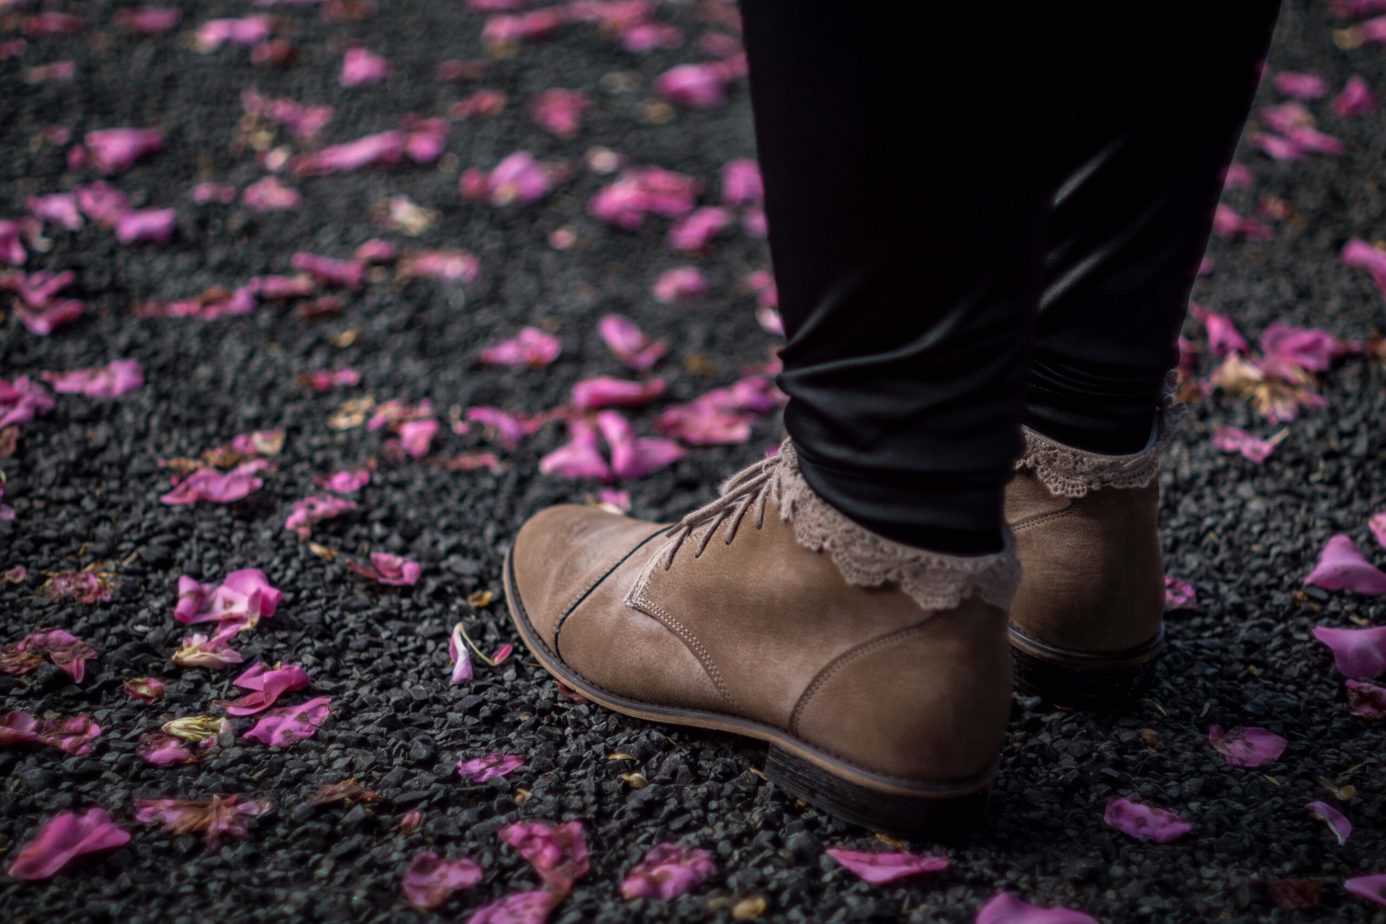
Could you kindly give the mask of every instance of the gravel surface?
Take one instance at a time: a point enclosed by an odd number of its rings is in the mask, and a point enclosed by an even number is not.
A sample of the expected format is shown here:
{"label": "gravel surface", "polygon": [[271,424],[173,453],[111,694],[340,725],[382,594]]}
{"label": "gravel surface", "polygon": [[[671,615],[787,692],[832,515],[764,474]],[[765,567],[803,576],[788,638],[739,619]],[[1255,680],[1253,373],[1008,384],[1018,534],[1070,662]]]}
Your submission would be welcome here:
{"label": "gravel surface", "polygon": [[[486,652],[514,638],[499,597],[502,558],[514,529],[543,505],[591,496],[596,486],[538,474],[538,460],[566,438],[551,424],[511,451],[448,427],[449,409],[489,404],[530,413],[562,405],[579,378],[624,372],[597,336],[597,318],[617,310],[671,343],[665,400],[631,417],[647,433],[659,408],[731,382],[767,357],[776,340],[760,329],[742,278],[769,263],[765,243],[737,229],[693,258],[669,250],[666,218],[623,233],[588,215],[587,201],[613,179],[585,163],[593,146],[699,178],[715,204],[724,162],[754,154],[745,83],[732,82],[726,105],[695,110],[658,103],[654,80],[673,65],[710,59],[697,43],[705,32],[724,33],[714,5],[668,4],[655,17],[684,29],[684,47],[633,55],[592,24],[565,24],[553,38],[492,59],[479,80],[438,81],[444,59],[486,59],[482,16],[454,3],[390,0],[362,21],[325,20],[316,6],[185,1],[178,29],[140,38],[110,25],[116,3],[68,3],[86,22],[74,35],[34,36],[0,70],[0,218],[23,216],[29,196],[72,190],[97,174],[67,167],[67,150],[91,129],[159,126],[166,147],[110,181],[141,208],[176,207],[177,231],[170,243],[121,245],[107,227],[49,228],[24,269],[74,272],[86,315],[49,336],[34,336],[0,306],[0,378],[138,359],[147,384],[116,400],[57,394],[54,411],[21,427],[17,452],[0,462],[15,520],[0,523],[0,570],[25,565],[28,579],[0,585],[0,645],[47,626],[66,628],[99,650],[80,685],[52,666],[0,680],[0,709],[92,717],[104,731],[89,757],[46,748],[0,748],[0,860],[8,860],[52,814],[99,804],[134,835],[128,844],[39,883],[0,877],[0,902],[9,921],[449,920],[538,880],[496,831],[522,818],[585,823],[592,868],[554,913],[555,922],[730,919],[737,902],[762,897],[765,921],[964,921],[998,890],[1114,921],[1386,921],[1386,910],[1342,891],[1344,878],[1386,870],[1383,725],[1351,716],[1327,651],[1310,637],[1311,627],[1386,624],[1380,601],[1301,586],[1328,537],[1347,531],[1372,559],[1385,560],[1366,523],[1386,501],[1386,367],[1353,355],[1322,376],[1326,407],[1302,414],[1264,465],[1215,450],[1208,436],[1218,424],[1276,433],[1244,400],[1219,393],[1195,405],[1162,476],[1166,570],[1198,587],[1198,609],[1170,614],[1170,651],[1148,696],[1123,717],[1088,717],[1017,700],[990,826],[965,845],[909,845],[951,857],[951,870],[904,885],[869,886],[825,856],[825,846],[885,849],[878,840],[786,799],[760,776],[760,750],[727,737],[645,725],[569,699],[523,651],[464,685],[449,685],[448,632],[460,620]],[[1277,319],[1364,339],[1383,328],[1383,297],[1367,274],[1338,260],[1347,239],[1386,237],[1385,140],[1379,113],[1343,120],[1324,99],[1308,105],[1345,153],[1278,163],[1246,147],[1255,185],[1226,195],[1246,215],[1274,196],[1288,209],[1269,240],[1215,239],[1194,300],[1232,316],[1249,338]],[[192,766],[150,767],[135,752],[146,731],[235,695],[231,671],[174,667],[168,659],[188,630],[171,618],[180,574],[214,583],[237,568],[260,568],[285,596],[275,616],[235,641],[248,660],[301,663],[313,680],[309,695],[331,695],[332,714],[314,737],[280,750],[233,738]],[[303,195],[299,208],[258,214],[241,204],[194,204],[189,192],[202,179],[244,186],[264,176],[254,145],[306,150],[285,133],[246,132],[239,93],[253,84],[265,95],[336,106],[322,144],[397,128],[404,113],[439,115],[479,86],[505,91],[503,114],[454,122],[440,161],[284,181]],[[222,320],[136,317],[134,307],[285,272],[295,250],[342,258],[375,236],[407,249],[465,247],[481,261],[474,284],[399,279],[382,267],[330,317],[308,319],[282,302]],[[287,431],[262,488],[234,505],[165,506],[170,458],[195,456],[248,430]],[[1386,95],[1386,45],[1339,48],[1325,4],[1287,3],[1269,69],[1320,73],[1334,94],[1355,73]],[[744,445],[703,448],[628,487],[635,515],[668,518],[710,497],[719,478],[761,456],[780,431],[768,414]],[[217,847],[133,822],[134,799],[208,797],[222,792],[270,800],[275,809]],[[502,208],[462,201],[457,176],[522,149],[572,172],[542,203]],[[620,899],[618,882],[650,846],[667,839],[710,849],[719,872],[698,890],[672,901]],[[326,425],[345,400],[431,400],[443,424],[428,459],[398,458],[380,431]],[[312,540],[338,555],[327,561],[282,525],[294,500],[319,491],[312,478],[373,460],[378,464],[355,513],[316,526]],[[190,34],[208,18],[270,12],[298,56],[288,67],[257,65],[243,46],[198,52]],[[433,913],[411,910],[400,893],[404,867],[422,849],[475,859],[485,877]],[[1170,845],[1139,843],[1103,825],[1103,806],[1117,795],[1169,808],[1194,822],[1194,833]],[[1290,741],[1282,758],[1258,770],[1227,766],[1206,740],[1210,724],[1266,726]],[[544,369],[484,367],[478,352],[528,323],[558,335],[563,353]],[[528,117],[531,98],[550,86],[586,90],[593,102],[575,139],[556,138]],[[109,602],[54,601],[39,590],[46,574],[95,566],[115,574]],[[416,586],[382,587],[350,572],[344,562],[378,550],[407,556],[423,566]],[[391,62],[387,81],[344,90],[337,83],[343,51],[358,41]],[[668,306],[650,288],[663,270],[693,262],[708,276],[708,295]],[[406,196],[437,216],[417,238],[383,227],[375,216],[388,196]],[[481,785],[458,779],[456,761],[493,752],[524,755],[521,770]],[[319,786],[353,776],[382,797],[372,804],[312,807]],[[1284,878],[1322,883],[1315,908],[1281,911],[1263,883]],[[1303,806],[1314,799],[1337,804],[1358,826],[1344,847]],[[362,383],[317,395],[295,381],[304,371],[355,367]],[[441,460],[486,448],[502,457],[499,471],[450,471]],[[121,683],[146,674],[164,679],[168,695],[153,705],[130,699]],[[71,58],[73,80],[25,83],[29,67]],[[0,5],[0,43],[21,35],[27,12]],[[423,826],[401,834],[400,817],[417,808]],[[549,244],[558,228],[576,235],[566,251]],[[72,129],[66,145],[44,137],[53,125]]]}

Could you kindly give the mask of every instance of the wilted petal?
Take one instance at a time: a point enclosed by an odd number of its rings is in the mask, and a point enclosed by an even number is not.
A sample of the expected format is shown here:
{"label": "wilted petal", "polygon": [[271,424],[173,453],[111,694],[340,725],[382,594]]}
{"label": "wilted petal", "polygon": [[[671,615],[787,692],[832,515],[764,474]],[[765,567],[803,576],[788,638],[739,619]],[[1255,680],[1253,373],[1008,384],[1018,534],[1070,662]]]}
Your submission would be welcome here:
{"label": "wilted petal", "polygon": [[1323,330],[1296,327],[1277,322],[1268,326],[1258,341],[1267,360],[1286,363],[1313,371],[1323,371],[1328,369],[1333,360],[1347,351],[1346,344],[1338,338]]}
{"label": "wilted petal", "polygon": [[1096,919],[1082,912],[1067,907],[1045,907],[1032,905],[1004,891],[991,898],[979,911],[974,924],[1098,924]]}
{"label": "wilted petal", "polygon": [[482,424],[490,435],[507,448],[514,448],[532,432],[530,425],[518,416],[494,407],[477,406],[466,409],[465,418],[468,421]]}
{"label": "wilted petal", "polygon": [[297,705],[276,709],[264,715],[243,737],[276,748],[288,747],[300,741],[313,736],[330,714],[330,696],[319,696]]}
{"label": "wilted petal", "polygon": [[873,852],[857,851],[840,848],[828,848],[825,853],[865,881],[872,884],[882,884],[921,874],[938,872],[948,869],[950,864],[946,857],[920,855],[907,852]]}
{"label": "wilted petal", "polygon": [[1319,626],[1313,629],[1313,636],[1328,647],[1333,653],[1337,670],[1349,678],[1363,680],[1371,679],[1386,671],[1386,627],[1359,629],[1341,629]]}
{"label": "wilted petal", "polygon": [[534,821],[512,823],[499,831],[500,839],[517,850],[534,868],[550,891],[566,895],[577,880],[587,873],[589,868],[588,849],[581,821],[571,821],[555,826],[545,822]]}
{"label": "wilted petal", "polygon": [[474,676],[474,671],[469,646],[465,643],[462,624],[458,623],[454,626],[449,638],[449,658],[452,664],[452,670],[450,683],[454,685],[472,680]]}
{"label": "wilted petal", "polygon": [[166,690],[165,684],[157,678],[147,676],[127,679],[123,683],[123,687],[128,695],[132,698],[142,702],[151,703],[159,701],[164,698]]}
{"label": "wilted petal", "polygon": [[1212,439],[1214,446],[1223,452],[1238,452],[1250,461],[1259,464],[1266,460],[1278,444],[1279,440],[1264,440],[1238,428],[1223,426],[1215,430]]}
{"label": "wilted petal", "polygon": [[653,294],[658,301],[668,303],[699,296],[707,292],[707,284],[702,272],[695,267],[687,266],[671,269],[663,273],[656,281],[653,288]]}
{"label": "wilted petal", "polygon": [[102,728],[87,715],[78,715],[67,718],[52,718],[39,721],[27,712],[16,711],[0,714],[0,746],[16,746],[34,744],[47,745],[77,756],[85,756],[91,753],[94,741],[101,735]]}
{"label": "wilted petal", "polygon": [[107,850],[124,845],[129,839],[129,834],[114,824],[107,812],[100,808],[91,808],[84,812],[63,812],[48,820],[33,839],[16,853],[8,869],[9,875],[17,879],[38,880],[51,877],[79,856],[93,852]]}
{"label": "wilted petal", "polygon": [[121,217],[129,211],[128,199],[123,193],[106,183],[97,181],[78,188],[75,192],[77,202],[82,211],[90,218],[100,224],[114,227]]}
{"label": "wilted petal", "polygon": [[301,204],[301,196],[297,191],[286,185],[276,177],[268,176],[246,187],[241,196],[242,202],[253,210],[263,212],[295,209]]}
{"label": "wilted petal", "polygon": [[514,754],[494,753],[480,757],[458,762],[456,769],[459,776],[474,783],[482,783],[508,775],[525,764],[524,757]]}
{"label": "wilted petal", "polygon": [[1346,266],[1367,270],[1371,275],[1377,287],[1386,295],[1386,250],[1378,248],[1361,239],[1353,239],[1346,244],[1341,254],[1342,261]]}
{"label": "wilted petal", "polygon": [[1192,825],[1172,812],[1134,802],[1124,798],[1117,798],[1109,802],[1104,814],[1104,820],[1106,824],[1137,839],[1165,843],[1175,840],[1192,830]]}
{"label": "wilted petal", "polygon": [[474,168],[463,173],[460,182],[462,197],[469,199],[483,199],[497,206],[535,202],[547,195],[554,185],[550,172],[527,151],[518,151],[506,157],[487,175]]}
{"label": "wilted petal", "polygon": [[480,908],[467,919],[467,924],[544,924],[553,909],[564,896],[542,889],[507,895]]}
{"label": "wilted petal", "polygon": [[241,801],[239,795],[215,796],[208,800],[140,800],[135,803],[135,818],[141,824],[161,824],[169,833],[177,835],[203,832],[209,846],[215,846],[222,837],[244,838],[248,835],[247,820],[270,811],[270,802],[259,800]]}
{"label": "wilted petal", "polygon": [[482,869],[474,862],[465,858],[452,860],[443,858],[430,851],[424,851],[414,857],[404,875],[402,889],[410,905],[419,910],[433,910],[443,905],[454,892],[475,886],[482,878]]}
{"label": "wilted petal", "polygon": [[627,900],[645,897],[655,897],[665,900],[671,900],[695,888],[716,872],[716,866],[711,854],[705,850],[667,842],[655,845],[621,882],[621,896]]}
{"label": "wilted petal", "polygon": [[371,476],[370,470],[366,468],[338,471],[327,477],[314,479],[320,486],[339,493],[354,493],[369,483]]}
{"label": "wilted petal", "polygon": [[172,657],[173,663],[180,667],[206,667],[214,669],[221,669],[243,662],[244,658],[239,652],[229,646],[225,640],[200,634],[194,634],[186,637]]}
{"label": "wilted petal", "polygon": [[1350,893],[1382,906],[1386,906],[1386,873],[1356,877],[1344,881],[1344,888]]}
{"label": "wilted petal", "polygon": [[545,455],[540,461],[540,471],[545,474],[558,474],[567,478],[607,480],[610,476],[610,469],[600,451],[596,429],[586,420],[576,418],[567,422],[569,441],[557,449]]}
{"label": "wilted petal", "polygon": [[1191,583],[1169,576],[1164,576],[1164,609],[1169,610],[1187,610],[1196,608],[1196,590]]}
{"label": "wilted petal", "polygon": [[1226,731],[1219,725],[1214,724],[1209,729],[1208,736],[1210,744],[1223,756],[1229,765],[1248,768],[1259,767],[1277,760],[1285,749],[1288,743],[1286,739],[1266,729],[1258,727],[1237,727]]}
{"label": "wilted petal", "polygon": [[1305,578],[1304,583],[1330,590],[1348,589],[1366,594],[1377,594],[1386,593],[1386,575],[1366,561],[1361,552],[1351,538],[1345,534],[1337,534],[1331,538],[1321,551],[1319,559],[1311,573]]}
{"label": "wilted petal", "polygon": [[197,30],[195,38],[198,48],[203,51],[212,51],[226,44],[249,46],[259,44],[270,37],[273,27],[273,20],[267,15],[254,15],[241,18],[231,18],[208,20]]}
{"label": "wilted petal", "polygon": [[534,327],[524,327],[515,337],[485,349],[481,355],[482,361],[490,364],[513,365],[523,365],[533,367],[548,365],[560,354],[561,346],[557,338]]}
{"label": "wilted petal", "polygon": [[632,381],[603,376],[581,380],[572,387],[572,402],[574,407],[583,411],[600,409],[606,407],[634,407],[647,404],[661,396],[665,390],[665,380],[657,378],[644,381]]}
{"label": "wilted petal", "polygon": [[1345,844],[1351,835],[1353,827],[1349,819],[1333,806],[1321,801],[1314,801],[1307,804],[1306,808],[1313,815],[1326,823],[1335,836],[1340,846]]}
{"label": "wilted petal", "polygon": [[424,164],[432,163],[440,158],[447,144],[448,124],[444,119],[435,117],[429,118],[405,117],[403,132],[403,150],[405,155],[415,163]]}
{"label": "wilted petal", "polygon": [[390,73],[389,61],[359,46],[347,50],[344,56],[340,76],[341,86],[351,87],[378,82],[385,79]]}
{"label": "wilted petal", "polygon": [[1386,687],[1365,681],[1347,680],[1346,685],[1348,703],[1352,714],[1366,719],[1386,719]]}
{"label": "wilted petal", "polygon": [[372,552],[369,565],[358,562],[349,562],[348,565],[354,572],[383,584],[398,586],[411,586],[417,582],[421,574],[421,567],[417,562],[394,554],[382,552]]}

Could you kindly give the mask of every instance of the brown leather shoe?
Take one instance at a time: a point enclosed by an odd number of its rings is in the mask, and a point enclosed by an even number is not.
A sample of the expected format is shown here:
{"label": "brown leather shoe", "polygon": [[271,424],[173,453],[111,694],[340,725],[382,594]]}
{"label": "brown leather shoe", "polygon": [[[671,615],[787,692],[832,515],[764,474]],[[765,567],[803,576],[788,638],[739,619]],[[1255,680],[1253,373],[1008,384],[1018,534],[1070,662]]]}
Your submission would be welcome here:
{"label": "brown leather shoe", "polygon": [[1026,429],[1026,451],[1006,492],[1005,510],[1022,564],[1022,582],[1011,607],[1009,633],[1015,659],[1017,689],[1061,705],[1089,708],[1120,708],[1145,689],[1163,639],[1163,576],[1158,531],[1158,438],[1143,452],[1115,457],[1085,452],[1058,443]]}
{"label": "brown leather shoe", "polygon": [[877,830],[945,836],[981,822],[1009,709],[1010,664],[1004,608],[1017,578],[1013,552],[970,558],[939,555],[888,542],[848,520],[815,495],[798,472],[793,446],[787,440],[779,456],[750,466],[724,484],[721,497],[672,525],[648,523],[588,507],[565,505],[544,510],[522,526],[505,564],[505,588],[512,618],[530,651],[551,674],[592,701],[626,715],[648,720],[727,731],[770,743],[766,775],[789,793],[845,820]]}

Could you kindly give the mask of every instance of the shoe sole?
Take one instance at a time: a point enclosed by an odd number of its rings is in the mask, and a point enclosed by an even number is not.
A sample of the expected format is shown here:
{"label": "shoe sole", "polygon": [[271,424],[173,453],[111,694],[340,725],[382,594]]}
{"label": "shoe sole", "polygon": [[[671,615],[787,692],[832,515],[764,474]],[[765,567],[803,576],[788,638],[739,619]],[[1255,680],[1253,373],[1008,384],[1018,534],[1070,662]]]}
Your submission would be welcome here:
{"label": "shoe sole", "polygon": [[1056,706],[1099,712],[1109,712],[1124,709],[1141,697],[1152,681],[1155,661],[1163,649],[1163,627],[1156,637],[1143,644],[1124,651],[1100,654],[1055,646],[1035,639],[1013,625],[1008,628],[1013,658],[1015,686],[1019,693],[1036,696]]}
{"label": "shoe sole", "polygon": [[630,699],[597,686],[566,666],[541,638],[528,618],[513,578],[512,552],[506,555],[503,578],[508,610],[522,641],[541,666],[558,681],[606,709],[646,721],[721,731],[766,742],[769,746],[764,772],[767,778],[790,795],[844,821],[883,833],[956,840],[974,832],[985,824],[995,765],[976,777],[946,782],[930,782],[885,776],[849,763],[770,725],[712,712],[665,706]]}

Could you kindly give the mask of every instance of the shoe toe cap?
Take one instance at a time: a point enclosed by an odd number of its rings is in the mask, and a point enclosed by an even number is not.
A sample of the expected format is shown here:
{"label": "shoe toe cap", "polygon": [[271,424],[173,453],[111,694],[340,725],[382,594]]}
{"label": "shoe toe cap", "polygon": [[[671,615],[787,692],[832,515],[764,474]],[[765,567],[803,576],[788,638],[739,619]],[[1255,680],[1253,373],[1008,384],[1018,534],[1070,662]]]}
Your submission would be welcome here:
{"label": "shoe toe cap", "polygon": [[512,581],[520,600],[525,616],[547,645],[553,645],[555,627],[563,612],[612,567],[644,539],[663,528],[661,524],[641,521],[590,506],[566,504],[544,509],[525,522],[515,538],[511,554]]}

